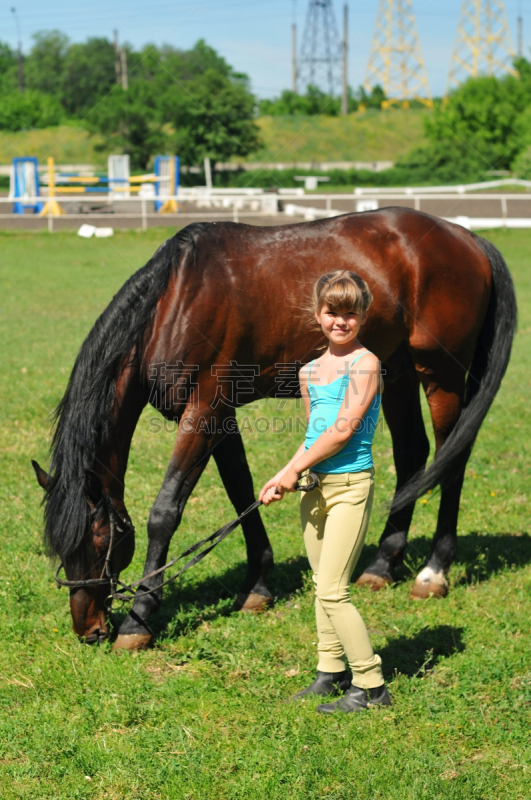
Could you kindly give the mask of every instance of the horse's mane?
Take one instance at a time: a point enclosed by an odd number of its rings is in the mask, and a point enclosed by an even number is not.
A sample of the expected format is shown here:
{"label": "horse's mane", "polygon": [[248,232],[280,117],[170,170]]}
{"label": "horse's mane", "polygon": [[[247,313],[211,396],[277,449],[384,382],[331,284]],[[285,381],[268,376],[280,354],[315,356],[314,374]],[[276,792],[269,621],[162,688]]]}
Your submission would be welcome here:
{"label": "horse's mane", "polygon": [[98,319],[82,345],[70,377],[67,389],[54,414],[55,428],[51,448],[51,463],[45,498],[45,540],[51,553],[73,568],[83,567],[93,546],[86,535],[90,525],[90,511],[87,492],[87,473],[94,468],[96,454],[108,433],[115,397],[116,381],[125,365],[139,356],[141,343],[160,299],[177,267],[182,249],[191,249],[195,258],[195,236],[201,233],[206,224],[198,223],[187,227],[164,243],[146,265],[130,277]]}

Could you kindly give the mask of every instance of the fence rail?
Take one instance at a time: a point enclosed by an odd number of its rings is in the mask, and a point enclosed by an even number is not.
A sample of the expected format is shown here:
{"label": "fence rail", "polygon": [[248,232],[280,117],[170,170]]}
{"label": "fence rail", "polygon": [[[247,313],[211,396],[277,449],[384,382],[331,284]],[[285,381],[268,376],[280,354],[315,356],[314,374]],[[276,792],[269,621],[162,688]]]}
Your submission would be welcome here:
{"label": "fence rail", "polygon": [[[185,221],[218,218],[238,222],[241,216],[254,220],[275,218],[279,224],[296,221],[292,218],[311,220],[336,216],[341,214],[374,210],[383,206],[396,205],[426,212],[470,228],[501,227],[531,227],[531,195],[512,193],[480,193],[469,195],[443,191],[426,193],[422,192],[385,191],[372,192],[369,198],[358,194],[328,193],[304,194],[300,189],[290,190],[285,189],[280,193],[244,190],[197,190],[180,190],[178,194],[164,199],[177,200],[181,213],[168,215],[155,213],[153,199],[148,197],[98,197],[99,209],[93,208],[88,212],[72,211],[73,207],[83,209],[95,204],[94,197],[57,194],[53,199],[67,211],[59,218],[50,211],[45,217],[50,232],[54,230],[54,219],[90,221],[91,216],[105,216],[108,225],[113,217],[140,221],[143,230],[156,219],[162,225],[164,217]],[[11,213],[1,213],[4,207],[13,205],[9,198],[0,198],[0,223],[1,227],[9,227],[5,222],[14,218]],[[24,197],[24,202],[42,201],[42,197]],[[36,215],[19,215],[19,220],[37,219]]]}

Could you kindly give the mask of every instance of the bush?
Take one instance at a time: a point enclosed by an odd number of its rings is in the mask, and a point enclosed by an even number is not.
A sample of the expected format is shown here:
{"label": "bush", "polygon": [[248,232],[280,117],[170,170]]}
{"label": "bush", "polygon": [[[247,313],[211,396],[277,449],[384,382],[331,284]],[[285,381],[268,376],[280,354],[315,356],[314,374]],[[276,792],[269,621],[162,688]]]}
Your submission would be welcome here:
{"label": "bush", "polygon": [[[291,90],[284,90],[278,98],[260,100],[258,106],[260,115],[267,116],[287,116],[300,115],[313,116],[317,115],[338,116],[341,112],[341,98],[330,95],[324,92],[316,86],[308,85],[305,94],[296,93]],[[387,98],[381,86],[376,85],[369,95],[364,88],[360,86],[357,91],[353,92],[351,87],[348,88],[348,113],[356,112],[361,104],[365,109],[372,108],[380,110],[382,102]]]}
{"label": "bush", "polygon": [[476,147],[462,141],[450,140],[437,142],[415,149],[398,161],[393,171],[397,181],[397,185],[428,185],[464,183],[472,183],[487,179],[486,172],[492,169],[492,163],[496,164],[497,152],[484,143],[478,143]]}
{"label": "bush", "polygon": [[44,128],[60,124],[64,115],[64,111],[61,105],[53,96],[34,90],[27,90],[22,93],[14,92],[4,95],[0,103],[0,129],[4,130],[15,131],[32,128]]}
{"label": "bush", "polygon": [[[343,187],[351,190],[355,187],[394,187],[406,185],[430,185],[436,182],[453,183],[466,181],[474,182],[485,176],[480,166],[476,171],[471,170],[457,174],[450,169],[451,160],[447,170],[439,169],[434,176],[429,154],[424,155],[411,165],[401,163],[392,168],[378,172],[367,170],[330,170],[326,172],[312,170],[310,174],[329,178],[329,182],[320,185],[320,189],[326,192],[328,187],[333,187],[331,191]],[[299,167],[281,170],[258,169],[254,170],[216,170],[213,175],[213,183],[216,188],[237,188],[254,187],[266,189],[291,188],[301,188],[304,184],[294,178],[302,173]],[[184,173],[180,174],[183,187],[205,185],[205,177],[203,173]]]}
{"label": "bush", "polygon": [[[479,162],[484,164],[483,171],[509,168],[522,146],[522,136],[517,130],[517,121],[531,101],[531,97],[527,83],[511,75],[501,78],[485,76],[469,79],[455,90],[449,97],[446,106],[439,108],[425,121],[426,133],[435,148],[439,145],[450,145],[457,154],[461,165],[470,163],[470,170],[474,170]],[[442,155],[442,150],[428,148],[427,152]]]}
{"label": "bush", "polygon": [[527,146],[517,157],[513,163],[512,170],[517,178],[527,180],[531,180],[531,146]]}

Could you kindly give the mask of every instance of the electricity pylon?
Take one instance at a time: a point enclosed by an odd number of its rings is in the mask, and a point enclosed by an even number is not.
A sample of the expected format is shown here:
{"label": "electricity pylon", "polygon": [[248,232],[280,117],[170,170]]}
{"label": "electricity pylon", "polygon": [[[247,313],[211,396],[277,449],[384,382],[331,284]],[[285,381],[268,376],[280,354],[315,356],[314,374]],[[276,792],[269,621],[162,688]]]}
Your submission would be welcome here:
{"label": "electricity pylon", "polygon": [[401,105],[407,109],[411,100],[417,100],[429,107],[433,106],[425,65],[422,54],[411,0],[380,0],[373,39],[363,88],[370,91],[378,84],[382,87],[387,98],[382,104],[383,109],[394,105]]}
{"label": "electricity pylon", "polygon": [[476,77],[482,73],[492,75],[502,72],[518,75],[513,66],[514,53],[505,6],[504,0],[463,0],[460,19],[449,71],[446,94],[469,77]]}
{"label": "electricity pylon", "polygon": [[299,90],[304,91],[308,85],[315,85],[334,96],[341,94],[342,82],[343,45],[339,35],[333,8],[332,0],[310,0],[305,25],[301,49],[299,56],[298,74]]}

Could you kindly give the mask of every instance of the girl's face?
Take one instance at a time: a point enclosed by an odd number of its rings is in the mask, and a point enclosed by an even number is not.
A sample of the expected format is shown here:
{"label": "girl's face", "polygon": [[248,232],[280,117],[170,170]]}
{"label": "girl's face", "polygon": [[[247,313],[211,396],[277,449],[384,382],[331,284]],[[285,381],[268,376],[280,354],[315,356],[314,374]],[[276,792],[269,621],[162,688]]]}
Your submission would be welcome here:
{"label": "girl's face", "polygon": [[333,344],[344,344],[355,340],[359,333],[361,326],[364,321],[364,316],[358,312],[346,310],[339,312],[335,312],[330,309],[327,304],[324,304],[319,312],[315,314],[317,322],[321,327],[324,334]]}

